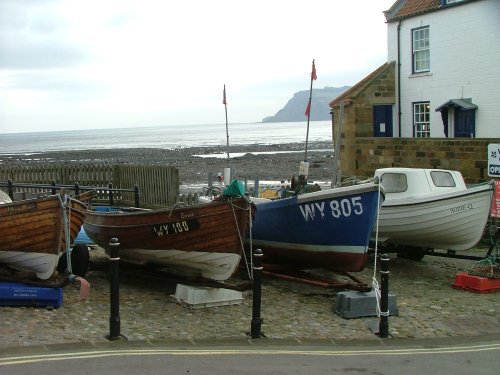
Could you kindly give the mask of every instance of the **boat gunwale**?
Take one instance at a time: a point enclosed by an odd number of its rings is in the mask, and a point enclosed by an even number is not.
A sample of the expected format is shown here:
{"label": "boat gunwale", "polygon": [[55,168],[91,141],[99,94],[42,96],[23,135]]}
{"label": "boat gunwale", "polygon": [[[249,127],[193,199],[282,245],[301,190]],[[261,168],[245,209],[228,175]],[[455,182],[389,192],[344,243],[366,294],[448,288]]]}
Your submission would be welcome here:
{"label": "boat gunwale", "polygon": [[463,190],[449,191],[438,194],[432,194],[417,196],[409,196],[397,198],[390,198],[391,193],[386,194],[386,198],[382,205],[382,209],[390,207],[403,206],[410,206],[419,205],[436,201],[448,200],[458,198],[460,198],[472,195],[478,195],[489,192],[490,196],[493,191],[492,182],[488,182],[483,184],[474,186]]}
{"label": "boat gunwale", "polygon": [[383,196],[384,191],[382,186],[376,183],[372,182],[367,183],[338,187],[317,191],[318,192],[305,193],[297,196],[297,201],[299,204],[313,200],[323,200],[343,196],[366,193],[376,192],[380,191]]}

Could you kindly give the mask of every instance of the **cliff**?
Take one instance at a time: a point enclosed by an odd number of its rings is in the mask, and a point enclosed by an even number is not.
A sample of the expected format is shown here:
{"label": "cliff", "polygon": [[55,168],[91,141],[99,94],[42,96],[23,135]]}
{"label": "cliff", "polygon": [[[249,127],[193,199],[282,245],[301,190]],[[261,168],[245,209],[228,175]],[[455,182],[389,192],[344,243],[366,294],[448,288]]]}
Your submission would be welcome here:
{"label": "cliff", "polygon": [[[265,123],[274,122],[287,122],[302,121],[306,120],[305,112],[309,96],[309,90],[303,90],[295,93],[291,99],[287,102],[285,106],[281,109],[273,116],[268,116],[261,121]],[[313,89],[312,94],[311,112],[310,121],[322,121],[331,119],[329,103],[338,96],[351,87],[349,86],[345,86],[341,87],[326,87],[322,89]]]}

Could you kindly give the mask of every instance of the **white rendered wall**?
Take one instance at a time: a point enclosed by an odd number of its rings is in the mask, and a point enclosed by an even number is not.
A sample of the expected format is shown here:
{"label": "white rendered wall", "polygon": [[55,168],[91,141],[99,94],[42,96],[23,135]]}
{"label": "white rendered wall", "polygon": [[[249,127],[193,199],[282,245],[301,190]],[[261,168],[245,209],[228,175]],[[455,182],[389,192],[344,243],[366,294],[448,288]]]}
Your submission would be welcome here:
{"label": "white rendered wall", "polygon": [[[469,98],[479,107],[476,113],[476,138],[500,138],[500,0],[481,0],[402,20],[400,35],[401,81],[401,137],[413,137],[413,102],[430,101],[430,119],[431,137],[445,137],[441,113],[434,110],[450,99]],[[430,35],[430,72],[421,74],[412,75],[412,40],[411,29],[429,25]],[[388,61],[397,61],[397,32],[398,22],[388,23]],[[394,136],[398,136],[397,113],[397,104],[394,109]]]}

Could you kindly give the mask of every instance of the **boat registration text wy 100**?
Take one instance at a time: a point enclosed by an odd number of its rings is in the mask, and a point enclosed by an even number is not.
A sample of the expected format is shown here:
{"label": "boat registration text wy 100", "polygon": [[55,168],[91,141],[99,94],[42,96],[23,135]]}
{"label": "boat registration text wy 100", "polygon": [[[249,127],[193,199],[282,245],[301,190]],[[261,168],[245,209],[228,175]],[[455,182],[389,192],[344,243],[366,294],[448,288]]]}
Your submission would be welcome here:
{"label": "boat registration text wy 100", "polygon": [[349,217],[352,215],[362,215],[364,211],[361,201],[363,199],[359,196],[349,198],[345,198],[340,200],[332,200],[329,202],[325,201],[299,205],[300,210],[306,222],[319,218],[323,219],[327,214],[334,218],[337,219],[341,217]]}
{"label": "boat registration text wy 100", "polygon": [[198,229],[200,225],[197,219],[191,219],[189,220],[185,220],[161,224],[157,224],[152,226],[152,231],[156,236],[161,237],[174,234],[178,234]]}

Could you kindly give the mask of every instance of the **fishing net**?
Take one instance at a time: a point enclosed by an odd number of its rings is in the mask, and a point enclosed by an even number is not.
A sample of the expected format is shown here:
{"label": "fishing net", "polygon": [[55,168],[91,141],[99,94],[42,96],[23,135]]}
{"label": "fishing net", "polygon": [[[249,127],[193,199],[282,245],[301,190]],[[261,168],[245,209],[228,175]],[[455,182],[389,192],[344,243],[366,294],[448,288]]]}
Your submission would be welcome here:
{"label": "fishing net", "polygon": [[489,230],[488,230],[490,237],[490,246],[486,257],[473,265],[468,273],[471,275],[489,278],[500,278],[500,246],[499,242],[500,232],[500,225],[498,217],[494,219],[490,216]]}

